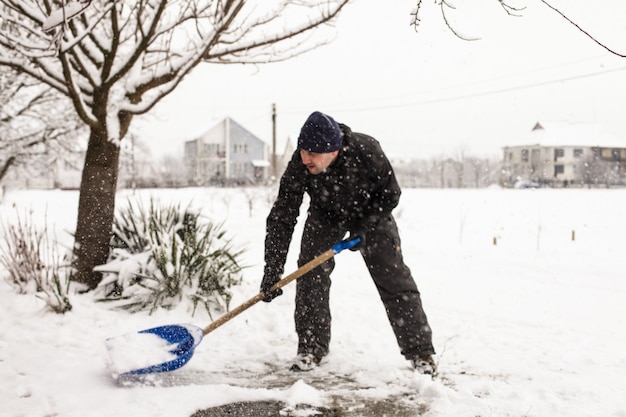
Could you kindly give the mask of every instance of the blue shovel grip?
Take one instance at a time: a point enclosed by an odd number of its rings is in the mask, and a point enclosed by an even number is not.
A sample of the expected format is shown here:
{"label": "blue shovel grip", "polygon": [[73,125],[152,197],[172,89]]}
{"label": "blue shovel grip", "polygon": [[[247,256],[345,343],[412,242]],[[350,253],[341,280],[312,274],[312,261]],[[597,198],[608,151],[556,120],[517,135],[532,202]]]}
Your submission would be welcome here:
{"label": "blue shovel grip", "polygon": [[339,253],[345,249],[350,249],[356,246],[361,240],[360,238],[356,237],[355,239],[351,240],[343,240],[334,245],[331,249],[333,250],[334,254],[338,254]]}

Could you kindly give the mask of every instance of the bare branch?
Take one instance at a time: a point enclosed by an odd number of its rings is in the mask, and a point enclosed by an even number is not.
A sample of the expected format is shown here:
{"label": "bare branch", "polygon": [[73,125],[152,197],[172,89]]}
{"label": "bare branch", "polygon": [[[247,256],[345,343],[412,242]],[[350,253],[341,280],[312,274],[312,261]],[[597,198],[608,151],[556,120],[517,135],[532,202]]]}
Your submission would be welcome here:
{"label": "bare branch", "polygon": [[417,2],[414,8],[410,13],[411,18],[410,21],[410,26],[413,26],[414,30],[418,32],[419,25],[421,21],[420,16],[420,9],[422,4],[422,0],[417,0]]}
{"label": "bare branch", "polygon": [[623,54],[616,51],[607,46],[603,43],[599,41],[592,35],[588,32],[582,28],[576,23],[569,18],[563,13],[558,9],[554,7],[544,0],[539,0],[543,3],[549,8],[554,11],[558,14],[568,22],[574,26],[581,32],[598,45],[612,54],[623,58],[626,57],[626,54]]}
{"label": "bare branch", "polygon": [[501,6],[505,11],[505,12],[511,16],[519,17],[523,17],[522,16],[521,12],[527,8],[525,7],[515,7],[507,3],[507,0],[497,0],[499,1]]}
{"label": "bare branch", "polygon": [[[458,32],[450,22],[446,13],[446,9],[450,9],[454,10],[457,8],[447,0],[435,0],[435,4],[439,6],[441,11],[441,15],[443,19],[445,24],[452,33],[459,38],[463,40],[470,41],[474,41],[480,38],[470,38],[465,36]],[[416,5],[410,14],[411,18],[410,20],[410,24],[414,29],[417,33],[421,22],[420,14],[420,10],[422,5],[422,0],[417,0]],[[497,0],[504,4],[505,0]]]}
{"label": "bare branch", "polygon": [[441,13],[445,23],[447,27],[451,30],[454,35],[463,40],[470,41],[475,41],[481,38],[470,38],[463,35],[458,32],[450,23],[447,17],[446,12],[446,7],[450,9],[456,9],[453,4],[450,3],[446,0],[440,0]]}
{"label": "bare branch", "polygon": [[[621,53],[616,51],[600,41],[558,9],[545,0],[539,0],[546,6],[558,14],[569,23],[598,45],[610,53],[620,57],[626,57],[626,53]],[[476,40],[480,38],[468,38],[459,33],[453,25],[449,22],[447,15],[447,9],[455,9],[454,5],[448,0],[435,0],[435,4],[439,5],[444,22],[453,34],[463,40]],[[497,0],[502,8],[509,16],[522,17],[522,12],[527,8],[513,6],[508,0]],[[416,5],[410,15],[411,17],[410,24],[417,32],[420,22],[420,9],[422,5],[422,0],[417,0]]]}

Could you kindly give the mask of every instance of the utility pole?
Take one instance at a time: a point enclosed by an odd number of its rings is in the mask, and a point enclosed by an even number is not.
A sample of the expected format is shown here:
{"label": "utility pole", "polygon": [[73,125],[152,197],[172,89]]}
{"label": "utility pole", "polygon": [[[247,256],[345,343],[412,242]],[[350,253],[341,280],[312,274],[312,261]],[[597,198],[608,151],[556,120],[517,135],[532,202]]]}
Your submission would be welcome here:
{"label": "utility pole", "polygon": [[276,180],[277,176],[277,167],[276,144],[276,105],[274,102],[272,105],[272,161],[271,163],[273,180]]}

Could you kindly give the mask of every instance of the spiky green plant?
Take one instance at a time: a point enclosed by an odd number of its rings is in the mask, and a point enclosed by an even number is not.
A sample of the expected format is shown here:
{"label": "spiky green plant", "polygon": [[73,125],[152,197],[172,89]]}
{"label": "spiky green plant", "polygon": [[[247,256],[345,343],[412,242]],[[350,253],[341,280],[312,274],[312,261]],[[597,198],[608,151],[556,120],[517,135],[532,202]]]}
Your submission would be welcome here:
{"label": "spiky green plant", "polygon": [[221,225],[204,221],[200,215],[189,207],[183,209],[178,205],[162,206],[152,198],[148,207],[130,201],[127,207],[119,211],[115,218],[113,229],[113,249],[111,262],[101,268],[107,276],[100,285],[103,300],[115,301],[119,305],[134,311],[148,309],[152,312],[159,307],[171,308],[187,296],[192,302],[195,310],[198,304],[203,304],[210,316],[212,309],[228,309],[232,295],[229,288],[241,282],[241,267],[239,261],[243,251],[234,249],[232,241],[227,239]]}

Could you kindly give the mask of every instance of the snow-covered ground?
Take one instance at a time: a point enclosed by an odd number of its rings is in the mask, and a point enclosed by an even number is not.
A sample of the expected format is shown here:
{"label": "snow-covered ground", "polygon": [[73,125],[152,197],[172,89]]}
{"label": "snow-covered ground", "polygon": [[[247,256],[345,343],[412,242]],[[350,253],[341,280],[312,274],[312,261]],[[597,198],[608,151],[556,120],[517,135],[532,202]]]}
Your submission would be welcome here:
{"label": "snow-covered ground", "polygon": [[[285,289],[285,294],[269,304],[260,303],[206,336],[187,365],[171,373],[154,375],[141,383],[121,383],[110,376],[104,339],[164,324],[191,323],[204,328],[211,320],[200,310],[193,317],[187,304],[173,310],[134,314],[109,310],[86,295],[72,295],[73,310],[63,316],[45,311],[43,302],[32,295],[16,295],[4,280],[0,280],[0,414],[15,417],[71,416],[110,417],[187,417],[197,410],[235,401],[278,400],[291,405],[302,403],[329,407],[340,398],[352,400],[354,415],[370,401],[389,399],[415,406],[415,415],[484,417],[491,416],[626,416],[626,264],[623,259],[626,246],[626,190],[439,190],[405,189],[396,214],[403,242],[404,254],[418,284],[434,334],[440,377],[435,381],[413,374],[399,353],[378,296],[358,254],[346,251],[338,255],[332,290],[333,336],[329,358],[312,374],[291,375],[281,370],[274,379],[270,370],[284,369],[296,352],[296,340],[293,328],[293,284]],[[190,202],[216,221],[223,221],[235,243],[246,248],[243,284],[234,289],[234,307],[257,293],[262,271],[264,227],[272,192],[262,189],[185,189],[136,192],[135,198],[155,196],[166,201]],[[12,191],[5,194],[0,205],[1,222],[10,222],[17,208],[34,210],[34,219],[43,219],[45,212],[60,241],[72,243],[68,231],[74,230],[78,193],[70,191]],[[294,271],[299,238],[296,234],[285,271]],[[132,192],[121,192],[117,203],[122,204]]]}

